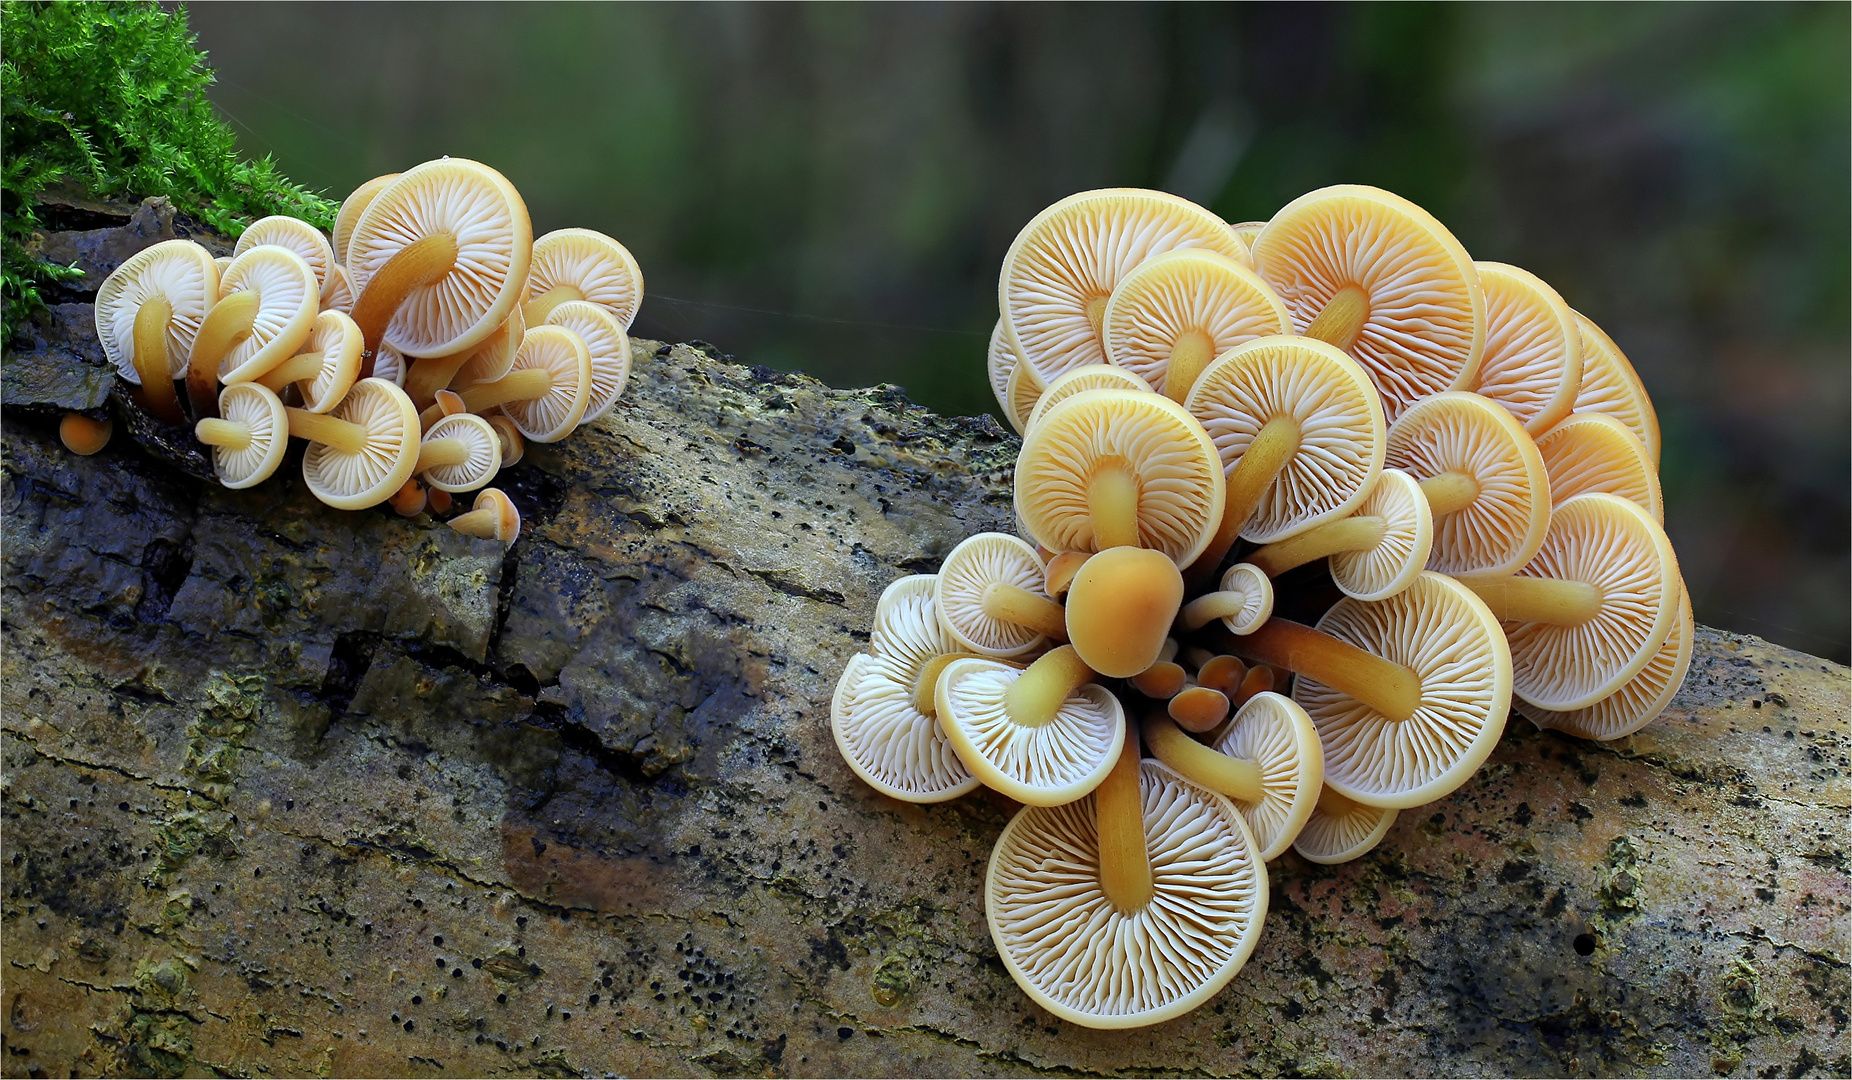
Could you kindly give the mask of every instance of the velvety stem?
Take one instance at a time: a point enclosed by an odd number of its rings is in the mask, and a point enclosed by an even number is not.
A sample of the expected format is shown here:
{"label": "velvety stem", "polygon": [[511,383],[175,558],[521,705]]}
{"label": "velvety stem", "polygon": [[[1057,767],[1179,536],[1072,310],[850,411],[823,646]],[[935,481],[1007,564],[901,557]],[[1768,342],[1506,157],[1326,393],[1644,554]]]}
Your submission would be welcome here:
{"label": "velvety stem", "polygon": [[463,439],[446,437],[425,440],[421,445],[417,464],[413,472],[420,474],[432,468],[459,465],[467,461],[470,455],[468,444]]}
{"label": "velvety stem", "polygon": [[196,418],[209,418],[218,416],[217,400],[220,363],[239,340],[250,333],[260,306],[260,298],[255,291],[242,290],[217,301],[207,313],[196,336],[186,378],[189,401]]}
{"label": "velvety stem", "polygon": [[1193,328],[1181,334],[1173,344],[1167,363],[1163,391],[1166,396],[1179,403],[1184,401],[1189,391],[1203,371],[1214,358],[1214,344],[1209,335],[1200,329]]}
{"label": "velvety stem", "polygon": [[1120,457],[1106,457],[1097,462],[1089,479],[1088,503],[1096,550],[1138,545],[1137,517],[1139,492],[1137,479],[1129,464]]}
{"label": "velvety stem", "polygon": [[541,326],[556,307],[565,302],[585,300],[585,295],[581,290],[574,286],[568,284],[556,286],[524,304],[522,314],[526,326]]}
{"label": "velvety stem", "polygon": [[1456,471],[1449,471],[1421,481],[1419,485],[1428,501],[1431,514],[1436,517],[1461,510],[1472,504],[1480,492],[1480,485],[1472,476]]}
{"label": "velvety stem", "polygon": [[195,426],[196,439],[203,444],[222,447],[235,451],[242,450],[250,445],[251,439],[249,426],[243,423],[214,418],[205,418],[198,421]]}
{"label": "velvety stem", "polygon": [[1015,586],[1002,583],[991,583],[985,590],[981,603],[984,613],[994,619],[1031,629],[1043,635],[1063,641],[1067,639],[1065,608],[1051,600]]}
{"label": "velvety stem", "polygon": [[916,711],[929,718],[936,717],[936,685],[943,670],[954,660],[976,657],[980,654],[962,652],[952,652],[933,657],[923,664],[915,680],[912,691],[912,703]]}
{"label": "velvety stem", "polygon": [[554,379],[549,371],[539,368],[525,368],[511,372],[497,381],[470,386],[459,394],[467,411],[478,413],[509,402],[540,398],[552,389]]}
{"label": "velvety stem", "polygon": [[314,378],[320,374],[326,355],[321,349],[297,354],[258,378],[256,382],[275,392],[279,393],[290,384]]}
{"label": "velvety stem", "polygon": [[415,406],[422,410],[433,403],[436,392],[449,386],[455,375],[476,351],[472,349],[442,357],[415,359],[407,373],[405,389]]}
{"label": "velvety stem", "polygon": [[1155,890],[1146,841],[1140,785],[1140,758],[1138,730],[1128,722],[1122,754],[1094,793],[1101,888],[1108,901],[1124,915],[1140,911],[1151,901]]}
{"label": "velvety stem", "polygon": [[1230,591],[1218,591],[1203,595],[1183,606],[1177,621],[1185,630],[1195,630],[1216,619],[1235,617],[1245,609],[1251,599],[1246,593]]}
{"label": "velvety stem", "polygon": [[365,344],[359,376],[363,378],[372,376],[374,360],[385,332],[396,312],[413,290],[429,285],[440,279],[454,267],[459,251],[456,239],[446,233],[438,233],[413,242],[393,255],[370,279],[353,306],[352,317],[362,333]]}
{"label": "velvety stem", "polygon": [[1296,419],[1282,416],[1269,419],[1227,475],[1224,515],[1209,546],[1191,567],[1188,578],[1193,590],[1199,588],[1214,577],[1226,555],[1251,517],[1261,498],[1299,447],[1301,431]]}
{"label": "velvety stem", "polygon": [[1264,546],[1246,556],[1246,561],[1256,566],[1271,578],[1297,567],[1334,554],[1368,550],[1379,544],[1388,530],[1384,518],[1372,515],[1355,515],[1317,526],[1297,536]]}
{"label": "velvety stem", "polygon": [[344,454],[358,454],[367,446],[367,432],[364,426],[328,415],[312,413],[299,408],[287,408],[286,412],[290,436],[330,446]]}
{"label": "velvety stem", "polygon": [[1032,663],[1006,690],[1004,700],[1006,711],[1012,721],[1027,728],[1043,726],[1054,719],[1062,703],[1082,685],[1095,677],[1094,671],[1085,664],[1071,645],[1064,645],[1045,654]]}
{"label": "velvety stem", "polygon": [[143,301],[137,310],[132,339],[132,362],[141,381],[142,398],[151,412],[167,423],[178,424],[185,422],[173,384],[174,378],[170,368],[166,334],[173,308],[165,298],[156,296]]}
{"label": "velvety stem", "polygon": [[1167,716],[1153,714],[1144,721],[1143,734],[1155,757],[1183,776],[1232,799],[1250,803],[1259,801],[1263,794],[1261,771],[1257,763],[1232,757],[1200,743],[1186,734]]}
{"label": "velvety stem", "polygon": [[1306,328],[1304,335],[1330,344],[1342,350],[1349,350],[1370,315],[1367,293],[1356,284],[1347,284],[1336,292],[1328,303]]}
{"label": "velvety stem", "polygon": [[1409,668],[1374,655],[1318,630],[1275,617],[1249,636],[1232,638],[1236,651],[1267,664],[1289,670],[1328,685],[1362,703],[1390,720],[1401,721],[1413,715],[1421,701],[1421,684],[1418,676]]}
{"label": "velvety stem", "polygon": [[1502,621],[1543,623],[1568,626],[1580,625],[1595,617],[1601,609],[1603,594],[1597,587],[1580,581],[1562,581],[1530,577],[1490,576],[1483,577],[1460,576],[1458,580],[1485,601],[1495,616]]}

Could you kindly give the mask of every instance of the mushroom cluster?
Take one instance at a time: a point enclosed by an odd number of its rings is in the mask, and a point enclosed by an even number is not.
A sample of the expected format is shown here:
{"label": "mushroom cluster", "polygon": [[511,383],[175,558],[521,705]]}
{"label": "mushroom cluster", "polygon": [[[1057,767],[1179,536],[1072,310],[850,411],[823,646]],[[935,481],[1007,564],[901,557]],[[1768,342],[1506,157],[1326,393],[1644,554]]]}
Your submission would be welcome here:
{"label": "mushroom cluster", "polygon": [[[519,512],[489,481],[523,455],[525,441],[556,442],[613,407],[630,375],[629,327],[643,296],[643,277],[634,257],[617,241],[591,230],[568,228],[534,238],[525,202],[500,172],[472,160],[444,158],[366,182],[341,204],[331,237],[293,217],[265,217],[244,231],[231,257],[219,259],[188,239],[156,244],[125,261],[101,286],[94,309],[103,351],[148,413],[171,425],[193,422],[195,437],[210,450],[220,482],[233,489],[257,485],[277,471],[292,437],[305,441],[302,472],[310,491],[329,506],[355,510],[385,503],[404,516],[452,513],[454,494],[477,492],[472,508],[447,520],[457,531],[512,544],[519,533]],[[62,426],[66,444],[79,454],[98,451],[109,434],[73,413]]]}
{"label": "mushroom cluster", "polygon": [[835,739],[849,766],[883,794],[917,803],[953,799],[983,784],[1024,805],[996,841],[984,893],[991,934],[1008,970],[1031,999],[1061,1018],[1099,1029],[1147,1025],[1187,1012],[1218,992],[1247,960],[1266,912],[1268,863],[1291,849],[1315,863],[1355,860],[1380,842],[1400,811],[1439,799],[1466,783],[1493,750],[1513,706],[1537,724],[1586,738],[1617,739],[1656,717],[1685,675],[1693,642],[1690,606],[1662,525],[1653,407],[1621,350],[1538,277],[1504,263],[1476,262],[1432,215],[1388,191],[1350,184],[1309,192],[1266,221],[1231,225],[1179,197],[1131,188],[1085,192],[1052,205],[1023,228],[1003,263],[988,375],[1000,406],[1024,437],[1015,472],[1016,533],[980,533],[950,551],[938,573],[897,580],[879,601],[868,649],[846,665],[831,705]]}

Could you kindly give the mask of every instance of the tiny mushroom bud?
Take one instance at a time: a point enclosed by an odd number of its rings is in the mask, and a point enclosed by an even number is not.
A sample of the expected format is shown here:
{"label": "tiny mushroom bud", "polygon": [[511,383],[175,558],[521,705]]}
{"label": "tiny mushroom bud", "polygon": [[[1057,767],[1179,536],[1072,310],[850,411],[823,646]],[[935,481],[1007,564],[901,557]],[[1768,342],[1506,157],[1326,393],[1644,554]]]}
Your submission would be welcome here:
{"label": "tiny mushroom bud", "polygon": [[1220,725],[1229,715],[1229,698],[1222,691],[1199,686],[1186,689],[1169,699],[1167,710],[1169,717],[1179,728],[1194,733],[1208,732]]}
{"label": "tiny mushroom bud", "polygon": [[392,498],[388,500],[389,505],[402,517],[412,517],[422,512],[427,504],[426,490],[414,477],[406,481]]}
{"label": "tiny mushroom bud", "polygon": [[518,511],[504,493],[495,488],[485,488],[477,496],[470,512],[448,520],[450,527],[463,534],[481,538],[498,540],[505,546],[512,546],[518,537],[520,529],[520,517]]}
{"label": "tiny mushroom bud", "polygon": [[1187,676],[1183,667],[1173,662],[1158,661],[1142,672],[1130,677],[1130,682],[1144,696],[1160,700],[1168,700],[1185,691],[1187,684]]}
{"label": "tiny mushroom bud", "polygon": [[71,452],[84,456],[92,455],[103,449],[109,441],[113,431],[113,423],[108,419],[95,419],[78,412],[73,411],[65,413],[60,422],[59,430],[61,442]]}
{"label": "tiny mushroom bud", "polygon": [[442,516],[449,513],[453,504],[453,499],[450,493],[436,488],[431,488],[426,492],[427,506],[431,513]]}

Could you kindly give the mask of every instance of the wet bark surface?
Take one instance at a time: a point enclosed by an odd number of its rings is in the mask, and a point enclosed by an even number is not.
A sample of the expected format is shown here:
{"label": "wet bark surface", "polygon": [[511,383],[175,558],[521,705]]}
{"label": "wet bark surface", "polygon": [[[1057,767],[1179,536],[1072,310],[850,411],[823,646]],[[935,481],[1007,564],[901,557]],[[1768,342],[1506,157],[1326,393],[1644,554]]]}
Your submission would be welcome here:
{"label": "wet bark surface", "polygon": [[[1370,856],[1330,869],[1287,855],[1270,867],[1270,914],[1253,959],[1222,994],[1189,1016],[1137,1032],[1089,1032],[1052,1019],[1015,989],[989,941],[980,896],[985,859],[1013,807],[982,795],[924,808],[875,795],[841,762],[828,729],[829,696],[844,662],[865,645],[876,597],[895,576],[928,571],[970,532],[1008,527],[1015,440],[989,421],[940,419],[888,388],[854,391],[720,361],[709,347],[638,342],[636,375],[613,413],[503,475],[526,525],[511,551],[423,519],[325,509],[301,485],[298,453],[262,488],[236,493],[184,473],[153,438],[78,459],[56,442],[54,405],[9,378],[4,446],[3,1005],[0,1058],[6,1075],[885,1074],[1846,1075],[1849,940],[1847,669],[1750,638],[1701,629],[1690,679],[1664,716],[1633,738],[1598,745],[1512,723],[1484,770],[1447,800],[1406,812]],[[89,362],[79,296],[38,323],[39,342]]]}

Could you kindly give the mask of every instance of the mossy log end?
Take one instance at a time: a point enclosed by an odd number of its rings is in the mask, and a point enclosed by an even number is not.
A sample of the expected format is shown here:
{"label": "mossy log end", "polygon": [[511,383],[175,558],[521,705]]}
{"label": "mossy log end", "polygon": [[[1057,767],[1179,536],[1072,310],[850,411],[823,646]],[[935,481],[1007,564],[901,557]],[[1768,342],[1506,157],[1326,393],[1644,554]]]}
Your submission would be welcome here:
{"label": "mossy log end", "polygon": [[1848,1072],[1848,670],[1750,638],[1701,629],[1690,677],[1666,715],[1629,740],[1594,744],[1512,723],[1484,770],[1447,800],[1407,812],[1370,856],[1330,869],[1287,855],[1271,866],[1271,912],[1254,958],[1223,994],[1185,1018],[1131,1033],[1082,1031],[1039,1012],[1009,981],[987,934],[980,895],[985,862],[1011,806],[983,795],[925,808],[877,796],[842,763],[828,730],[829,695],[847,657],[864,647],[876,597],[899,574],[929,571],[965,535],[1008,526],[1015,440],[990,421],[940,419],[888,388],[852,391],[716,360],[697,347],[641,342],[625,402],[563,443],[534,447],[504,479],[526,522],[512,550],[388,512],[337,513],[310,498],[292,462],[260,489],[231,492],[153,459],[125,438],[91,459],[63,452],[51,422],[16,414],[4,433],[4,731],[3,1072],[42,1074],[1052,1075],[1165,1074],[1843,1075]]}

